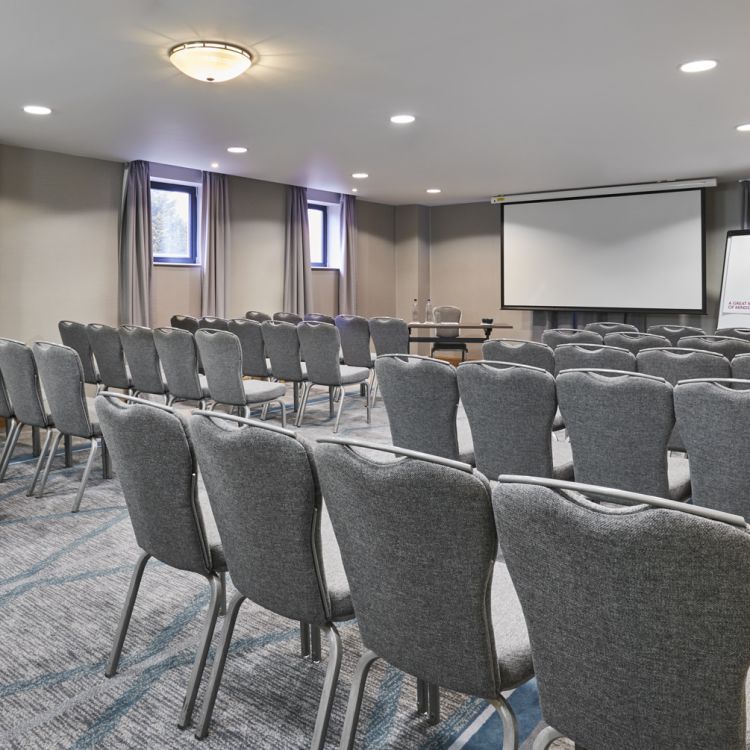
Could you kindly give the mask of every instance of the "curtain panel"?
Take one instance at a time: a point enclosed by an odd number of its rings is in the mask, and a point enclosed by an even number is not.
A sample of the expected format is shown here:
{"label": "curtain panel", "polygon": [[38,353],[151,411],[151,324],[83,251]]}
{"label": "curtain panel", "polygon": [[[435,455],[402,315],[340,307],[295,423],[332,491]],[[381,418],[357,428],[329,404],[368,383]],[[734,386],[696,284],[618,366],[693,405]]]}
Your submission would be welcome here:
{"label": "curtain panel", "polygon": [[284,266],[283,307],[284,311],[302,315],[314,311],[312,296],[312,282],[310,262],[310,243],[307,206],[307,188],[289,186],[287,194],[287,209]]}
{"label": "curtain panel", "polygon": [[202,259],[201,282],[201,315],[225,318],[227,307],[227,285],[229,276],[230,228],[228,182],[227,175],[204,172],[202,178],[201,221],[201,241]]}
{"label": "curtain panel", "polygon": [[339,288],[339,313],[353,315],[357,314],[356,281],[357,240],[358,234],[356,208],[356,197],[342,194],[340,200],[340,227],[341,261]]}

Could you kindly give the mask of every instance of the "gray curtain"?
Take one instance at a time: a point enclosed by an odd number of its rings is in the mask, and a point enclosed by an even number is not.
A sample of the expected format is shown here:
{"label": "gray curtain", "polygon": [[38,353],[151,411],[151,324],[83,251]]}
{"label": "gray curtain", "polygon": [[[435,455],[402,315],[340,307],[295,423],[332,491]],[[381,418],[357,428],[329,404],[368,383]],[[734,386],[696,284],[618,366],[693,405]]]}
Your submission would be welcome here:
{"label": "gray curtain", "polygon": [[228,269],[230,246],[230,229],[228,179],[226,175],[207,172],[203,172],[202,184],[201,225],[202,270],[201,275],[201,313],[205,316],[226,317]]}
{"label": "gray curtain", "polygon": [[356,271],[357,239],[358,233],[356,211],[356,197],[342,194],[340,200],[340,232],[341,262],[339,286],[339,313],[354,315],[357,311],[356,288]]}
{"label": "gray curtain", "polygon": [[151,325],[151,282],[152,262],[151,231],[150,178],[150,164],[144,161],[133,161],[125,166],[120,224],[118,256],[119,264],[118,295],[118,319],[120,324]]}
{"label": "gray curtain", "polygon": [[310,243],[307,207],[307,188],[289,186],[287,196],[287,210],[284,269],[283,307],[285,311],[303,315],[314,310],[312,298],[312,283],[310,261]]}

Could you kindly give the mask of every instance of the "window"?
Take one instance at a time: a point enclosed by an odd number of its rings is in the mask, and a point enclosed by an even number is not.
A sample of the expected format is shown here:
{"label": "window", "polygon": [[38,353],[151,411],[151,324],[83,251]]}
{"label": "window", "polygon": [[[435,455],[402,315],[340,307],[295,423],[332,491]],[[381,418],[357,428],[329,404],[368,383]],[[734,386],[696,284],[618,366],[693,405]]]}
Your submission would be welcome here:
{"label": "window", "polygon": [[323,205],[312,204],[308,204],[308,217],[310,240],[310,258],[311,266],[316,267],[327,267],[328,263],[328,246],[327,237],[328,233],[327,220],[327,207]]}
{"label": "window", "polygon": [[194,264],[198,263],[197,244],[197,186],[152,181],[150,193],[151,201],[152,253],[154,263],[165,264]]}

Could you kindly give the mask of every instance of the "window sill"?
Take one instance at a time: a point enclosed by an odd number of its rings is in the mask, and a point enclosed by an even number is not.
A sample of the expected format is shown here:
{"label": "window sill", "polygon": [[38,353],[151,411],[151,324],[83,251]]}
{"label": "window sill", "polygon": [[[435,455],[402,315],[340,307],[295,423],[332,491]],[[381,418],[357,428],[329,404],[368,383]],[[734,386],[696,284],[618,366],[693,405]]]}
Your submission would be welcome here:
{"label": "window sill", "polygon": [[183,267],[194,268],[200,268],[202,264],[198,263],[183,263],[167,262],[163,262],[153,261],[152,264],[153,266],[164,267],[178,267],[185,268]]}
{"label": "window sill", "polygon": [[336,267],[322,266],[312,266],[311,264],[311,270],[316,271],[338,271],[340,270]]}

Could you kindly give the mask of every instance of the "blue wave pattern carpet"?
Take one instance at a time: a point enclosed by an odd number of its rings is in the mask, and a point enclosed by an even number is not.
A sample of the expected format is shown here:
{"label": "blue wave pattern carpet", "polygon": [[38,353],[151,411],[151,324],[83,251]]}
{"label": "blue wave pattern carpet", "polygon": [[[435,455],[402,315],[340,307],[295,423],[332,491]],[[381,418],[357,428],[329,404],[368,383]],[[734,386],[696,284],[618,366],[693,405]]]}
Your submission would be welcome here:
{"label": "blue wave pattern carpet", "polygon": [[[58,457],[44,499],[25,497],[34,464],[28,442],[18,450],[0,494],[0,748],[198,748],[191,730],[181,731],[175,726],[208,598],[208,587],[199,576],[178,572],[151,560],[147,568],[116,677],[106,680],[103,670],[138,551],[117,479],[105,481],[96,467],[78,515],[68,512],[82,474],[85,446],[76,449],[74,466],[66,470]],[[326,664],[313,664],[299,657],[298,625],[248,603],[242,608],[214,713],[210,736],[199,745],[208,748],[303,748],[309,745]],[[357,737],[357,748],[388,748],[496,750],[502,747],[502,723],[485,701],[442,690],[442,721],[434,727],[416,714],[416,680],[379,661],[368,683]],[[344,650],[342,670],[326,747],[338,747],[352,672],[363,648],[355,624],[341,626]],[[345,404],[340,434],[387,443],[389,436],[382,400],[373,412],[373,425],[367,427],[361,401],[353,395]],[[533,680],[510,695],[525,750],[541,727],[537,691]],[[331,433],[326,397],[311,399],[303,432],[311,439]],[[209,671],[205,672],[195,715],[197,719]],[[462,437],[468,434],[462,417]]]}

